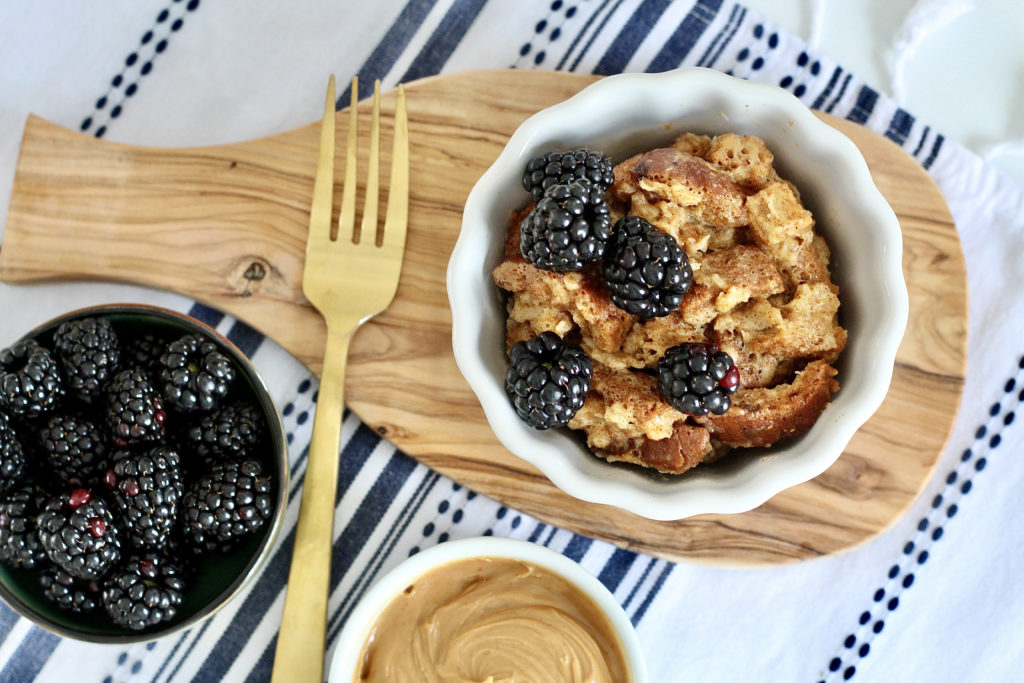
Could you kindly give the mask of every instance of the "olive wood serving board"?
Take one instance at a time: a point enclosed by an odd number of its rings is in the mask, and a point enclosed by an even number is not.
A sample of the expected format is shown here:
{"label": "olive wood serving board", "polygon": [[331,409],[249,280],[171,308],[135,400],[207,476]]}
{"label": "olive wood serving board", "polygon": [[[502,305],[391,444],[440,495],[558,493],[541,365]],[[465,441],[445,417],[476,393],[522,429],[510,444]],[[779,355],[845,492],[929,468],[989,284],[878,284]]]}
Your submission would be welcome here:
{"label": "olive wood serving board", "polygon": [[[498,155],[512,132],[526,117],[579,91],[597,77],[563,73],[511,70],[462,73],[407,83],[411,154],[410,221],[406,256],[397,296],[389,309],[363,326],[352,342],[346,387],[348,404],[367,424],[415,458],[468,487],[550,523],[659,557],[727,566],[762,566],[812,558],[850,549],[879,534],[908,508],[933,472],[955,418],[965,374],[967,314],[965,266],[956,230],[941,194],[921,167],[895,144],[862,127],[822,113],[822,118],[850,137],[865,155],[877,184],[898,215],[904,234],[904,267],[910,295],[910,320],[888,397],[874,417],[858,431],[841,458],[818,478],[783,492],[753,511],[732,515],[705,515],[678,521],[651,521],[609,506],[581,502],[565,494],[499,444],[453,358],[444,272],[460,227],[463,204],[473,184]],[[85,136],[30,115],[25,128],[0,255],[0,279],[11,283],[50,280],[119,280],[178,292],[234,315],[274,339],[314,372],[319,372],[325,333],[324,322],[302,295],[303,259],[318,140],[318,123],[265,138],[221,146],[167,149],[120,145]],[[394,93],[382,97],[383,141],[390,140]],[[343,158],[347,113],[336,117],[339,160]],[[369,103],[360,103],[360,131],[369,134]],[[338,172],[335,213],[339,210],[342,173]],[[390,144],[381,144],[384,161],[389,162]]]}

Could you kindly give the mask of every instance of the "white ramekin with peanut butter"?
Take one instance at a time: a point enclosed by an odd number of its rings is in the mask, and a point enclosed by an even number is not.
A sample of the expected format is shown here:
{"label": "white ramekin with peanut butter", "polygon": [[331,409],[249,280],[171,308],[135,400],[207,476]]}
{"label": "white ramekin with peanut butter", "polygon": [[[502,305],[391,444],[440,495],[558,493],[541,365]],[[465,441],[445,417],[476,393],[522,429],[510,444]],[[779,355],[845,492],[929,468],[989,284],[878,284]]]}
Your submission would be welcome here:
{"label": "white ramekin with peanut butter", "polygon": [[481,537],[448,542],[412,556],[380,580],[367,594],[351,614],[339,638],[330,671],[330,683],[363,683],[375,681],[492,681],[496,682],[561,681],[587,683],[646,683],[646,671],[637,636],[623,610],[603,585],[575,562],[540,545],[512,539]]}

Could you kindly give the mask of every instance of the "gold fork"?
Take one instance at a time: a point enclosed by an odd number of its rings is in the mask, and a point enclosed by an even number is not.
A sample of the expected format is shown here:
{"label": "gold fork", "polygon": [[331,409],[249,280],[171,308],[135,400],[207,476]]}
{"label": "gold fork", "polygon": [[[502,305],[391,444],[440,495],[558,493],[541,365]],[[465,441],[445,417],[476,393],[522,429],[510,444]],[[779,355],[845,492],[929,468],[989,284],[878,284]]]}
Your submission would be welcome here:
{"label": "gold fork", "polygon": [[316,410],[280,632],[277,641],[273,671],[273,682],[322,682],[323,677],[333,529],[343,403],[343,386],[349,342],[358,326],[387,307],[394,298],[401,270],[407,229],[409,173],[408,130],[404,91],[399,85],[395,114],[391,176],[383,235],[377,241],[379,168],[379,82],[375,83],[372,126],[363,217],[359,234],[355,233],[358,80],[353,78],[344,185],[336,239],[331,236],[335,120],[334,77],[330,77],[324,110],[303,277],[303,293],[322,314],[327,324],[327,337]]}

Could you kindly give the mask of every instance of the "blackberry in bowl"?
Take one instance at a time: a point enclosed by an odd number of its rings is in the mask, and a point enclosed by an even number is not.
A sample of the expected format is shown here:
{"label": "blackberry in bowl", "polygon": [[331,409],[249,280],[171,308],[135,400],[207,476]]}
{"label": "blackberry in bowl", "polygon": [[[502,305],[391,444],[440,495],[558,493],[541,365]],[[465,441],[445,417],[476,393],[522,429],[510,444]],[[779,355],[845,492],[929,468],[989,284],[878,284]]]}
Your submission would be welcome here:
{"label": "blackberry in bowl", "polygon": [[[256,369],[235,345],[204,323],[172,310],[136,304],[111,304],[72,311],[38,327],[2,351],[9,390],[0,408],[0,439],[5,463],[0,494],[0,596],[15,610],[46,630],[74,639],[102,643],[140,643],[186,629],[214,614],[250,581],[266,561],[281,524],[288,492],[287,448],[279,413]],[[198,502],[185,494],[200,484],[219,509],[236,511],[244,522],[229,526],[230,544],[187,533],[186,518],[197,516]],[[161,381],[165,358],[179,370],[173,381]]]}

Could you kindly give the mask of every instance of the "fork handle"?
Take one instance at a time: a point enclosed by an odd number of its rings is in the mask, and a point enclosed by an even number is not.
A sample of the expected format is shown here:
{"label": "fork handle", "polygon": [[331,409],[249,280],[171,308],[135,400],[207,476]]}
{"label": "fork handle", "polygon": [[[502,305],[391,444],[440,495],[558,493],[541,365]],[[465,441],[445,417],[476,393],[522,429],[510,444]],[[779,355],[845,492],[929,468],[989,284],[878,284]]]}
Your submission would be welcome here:
{"label": "fork handle", "polygon": [[274,683],[295,682],[323,683],[328,601],[330,589],[330,571],[339,458],[340,433],[343,413],[343,384],[351,335],[335,333],[328,327],[323,364],[306,471],[303,486],[282,620],[277,642],[272,677]]}

